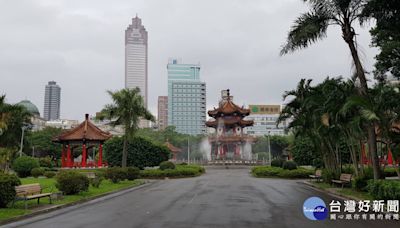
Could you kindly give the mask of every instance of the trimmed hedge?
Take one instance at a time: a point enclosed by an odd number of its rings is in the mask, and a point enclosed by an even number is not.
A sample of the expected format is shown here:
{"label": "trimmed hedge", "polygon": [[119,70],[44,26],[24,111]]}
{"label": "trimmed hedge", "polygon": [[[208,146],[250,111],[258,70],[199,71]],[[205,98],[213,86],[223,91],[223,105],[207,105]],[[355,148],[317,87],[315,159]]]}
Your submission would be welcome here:
{"label": "trimmed hedge", "polygon": [[0,208],[3,208],[7,206],[9,202],[10,202],[14,199],[16,195],[15,186],[17,186],[21,184],[21,183],[17,176],[10,174],[8,174],[0,173]]}
{"label": "trimmed hedge", "polygon": [[42,167],[53,168],[53,162],[51,158],[52,157],[47,156],[45,157],[43,157],[39,158],[39,163],[41,168]]}
{"label": "trimmed hedge", "polygon": [[102,182],[104,178],[101,176],[96,176],[95,178],[91,179],[90,180],[91,185],[96,188],[99,188],[101,183]]}
{"label": "trimmed hedge", "polygon": [[253,176],[258,177],[277,177],[293,179],[300,178],[307,178],[315,172],[312,170],[301,168],[291,170],[285,169],[279,167],[261,166],[257,166],[253,168],[251,172],[252,172]]}
{"label": "trimmed hedge", "polygon": [[369,193],[374,199],[385,200],[400,200],[400,181],[390,180],[370,180],[369,179],[367,188]]}
{"label": "trimmed hedge", "polygon": [[274,167],[282,167],[284,160],[280,159],[275,159],[271,161],[271,166]]}
{"label": "trimmed hedge", "polygon": [[37,168],[41,166],[39,166],[39,161],[36,159],[32,157],[28,156],[21,156],[23,157],[18,157],[18,158],[14,160],[12,168],[17,173],[19,177],[23,178],[31,175],[31,171],[33,168]]}
{"label": "trimmed hedge", "polygon": [[56,186],[59,190],[63,192],[64,194],[69,195],[77,194],[82,191],[88,191],[89,185],[89,180],[86,176],[82,174],[77,171],[71,170],[67,170],[69,171],[60,171],[56,177],[56,182],[57,180]]}
{"label": "trimmed hedge", "polygon": [[52,177],[56,176],[57,173],[53,171],[45,171],[43,175],[48,178],[54,178]]}
{"label": "trimmed hedge", "polygon": [[36,178],[38,178],[38,177],[43,175],[45,171],[45,169],[40,167],[38,168],[33,168],[31,171],[31,175]]}
{"label": "trimmed hedge", "polygon": [[170,169],[175,169],[175,164],[172,162],[168,161],[164,161],[160,163],[159,168],[159,169],[163,170]]}
{"label": "trimmed hedge", "polygon": [[126,169],[126,179],[129,180],[134,180],[139,178],[140,173],[140,169],[136,167],[129,167],[127,168]]}
{"label": "trimmed hedge", "polygon": [[116,167],[110,167],[112,168],[108,168],[105,173],[105,178],[109,179],[110,180],[114,183],[117,183],[126,179],[127,179],[127,170],[126,168]]}
{"label": "trimmed hedge", "polygon": [[282,167],[283,169],[292,170],[297,169],[297,164],[293,161],[284,161]]}
{"label": "trimmed hedge", "polygon": [[172,178],[193,177],[201,175],[203,173],[205,173],[205,169],[203,167],[194,165],[176,165],[176,169],[164,169],[166,170],[157,169],[141,170],[139,175],[143,178],[155,179],[168,177]]}

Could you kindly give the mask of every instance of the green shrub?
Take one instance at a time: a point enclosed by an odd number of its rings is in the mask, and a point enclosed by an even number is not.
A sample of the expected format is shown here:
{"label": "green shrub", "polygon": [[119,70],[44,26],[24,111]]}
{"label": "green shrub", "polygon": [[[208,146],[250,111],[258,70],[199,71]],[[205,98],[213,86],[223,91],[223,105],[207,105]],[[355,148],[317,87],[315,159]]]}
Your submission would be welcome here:
{"label": "green shrub", "polygon": [[43,175],[45,171],[45,169],[40,167],[38,168],[33,168],[31,171],[31,175],[36,178],[38,178],[38,177]]}
{"label": "green shrub", "polygon": [[160,170],[173,169],[175,169],[175,164],[172,162],[168,161],[164,161],[162,162],[161,162],[159,166]]}
{"label": "green shrub", "polygon": [[331,180],[334,179],[338,179],[339,177],[339,175],[337,173],[330,171],[327,169],[323,169],[322,172],[322,178],[325,183],[331,183]]}
{"label": "green shrub", "polygon": [[189,165],[185,162],[183,162],[178,165]]}
{"label": "green shrub", "polygon": [[[167,161],[170,156],[170,152],[166,146],[158,144],[146,139],[139,137],[133,137],[128,143],[128,147],[127,166],[133,166],[142,169],[145,167],[152,167],[157,166],[163,161]],[[110,166],[121,166],[123,143],[123,137],[113,137],[112,139],[108,140],[104,143],[104,157],[107,161]]]}
{"label": "green shrub", "polygon": [[101,176],[97,176],[96,174],[96,177],[91,179],[90,180],[91,185],[96,188],[99,188],[101,183],[102,182],[104,178]]}
{"label": "green shrub", "polygon": [[13,169],[18,175],[21,178],[29,176],[31,174],[31,170],[34,168],[36,168],[40,167],[39,164],[38,160],[32,157],[28,156],[21,156],[23,157],[18,157],[13,163]]}
{"label": "green shrub", "polygon": [[261,166],[257,166],[252,169],[252,174],[257,177],[270,177],[277,176],[281,171],[282,173],[283,169],[279,167]]}
{"label": "green shrub", "polygon": [[105,177],[110,180],[114,183],[117,183],[123,180],[127,179],[127,169],[119,167],[110,167],[112,168],[108,168],[105,173]]}
{"label": "green shrub", "polygon": [[133,180],[138,179],[138,178],[140,174],[140,169],[136,167],[130,167],[126,168],[126,179],[131,180]]}
{"label": "green shrub", "polygon": [[57,173],[53,171],[45,171],[43,175],[48,178],[54,178],[52,177],[56,176]]}
{"label": "green shrub", "polygon": [[389,180],[369,180],[368,183],[367,187],[368,191],[370,194],[374,199],[385,200],[400,200],[400,183],[399,181]]}
{"label": "green shrub", "polygon": [[257,166],[252,169],[252,174],[257,177],[271,177],[292,178],[308,178],[308,176],[314,173],[314,171],[309,169],[300,168],[291,170],[277,167],[263,166]]}
{"label": "green shrub", "polygon": [[294,179],[299,178],[307,178],[314,173],[314,171],[309,169],[299,168],[300,169],[295,169],[291,170],[287,169],[283,170],[277,175],[278,177]]}
{"label": "green shrub", "polygon": [[365,169],[363,170],[365,178],[369,179],[373,179],[374,178],[373,169],[372,167],[365,167],[367,168],[363,168]]}
{"label": "green shrub", "polygon": [[347,165],[343,165],[342,169],[342,173],[353,174],[354,174],[354,167],[352,165],[346,164]]}
{"label": "green shrub", "polygon": [[45,157],[39,158],[39,161],[40,167],[44,167],[53,168],[53,162],[51,158],[52,157],[47,156]]}
{"label": "green shrub", "polygon": [[317,159],[313,159],[312,162],[312,166],[313,166],[318,169],[323,167],[324,165],[322,159],[316,158]]}
{"label": "green shrub", "polygon": [[77,194],[82,191],[87,191],[89,187],[89,179],[84,175],[76,171],[72,170],[67,170],[69,171],[61,171],[56,177],[56,187],[66,195],[70,195]]}
{"label": "green shrub", "polygon": [[283,162],[283,166],[282,164],[283,169],[292,170],[297,169],[297,164],[293,161],[287,161]]}
{"label": "green shrub", "polygon": [[385,177],[394,177],[398,176],[396,171],[395,168],[390,167],[386,167],[384,171]]}
{"label": "green shrub", "polygon": [[360,191],[364,191],[368,190],[366,188],[368,184],[368,180],[369,180],[371,179],[365,176],[359,176],[354,179],[354,186],[355,190]]}
{"label": "green shrub", "polygon": [[21,183],[17,176],[8,174],[0,173],[0,208],[2,208],[6,207],[8,203],[12,201],[14,199],[16,195],[15,186],[17,186],[21,184]]}
{"label": "green shrub", "polygon": [[276,167],[282,167],[284,161],[281,159],[275,159],[271,161],[271,166]]}
{"label": "green shrub", "polygon": [[187,177],[191,177],[198,176],[205,172],[205,168],[195,165],[177,165],[175,169],[167,169],[163,170],[159,169],[155,169],[141,170],[139,175],[143,178],[162,178],[169,177],[174,178]]}

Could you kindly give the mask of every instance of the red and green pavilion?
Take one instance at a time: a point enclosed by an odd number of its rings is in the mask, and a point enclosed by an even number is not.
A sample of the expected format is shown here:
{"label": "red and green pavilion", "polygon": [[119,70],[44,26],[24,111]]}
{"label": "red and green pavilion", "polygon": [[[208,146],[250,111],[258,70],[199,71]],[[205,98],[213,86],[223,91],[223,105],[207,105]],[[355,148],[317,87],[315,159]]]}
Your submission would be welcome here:
{"label": "red and green pavilion", "polygon": [[[89,119],[89,115],[85,114],[85,119],[81,124],[74,128],[56,137],[53,141],[54,142],[62,144],[61,167],[64,168],[79,168],[96,167],[100,168],[104,166],[102,159],[103,155],[103,143],[113,136],[109,133],[103,131],[92,123]],[[74,162],[73,150],[82,146],[81,162]],[[88,155],[88,151],[97,149],[98,157],[97,163],[93,157],[93,162],[87,162]]]}

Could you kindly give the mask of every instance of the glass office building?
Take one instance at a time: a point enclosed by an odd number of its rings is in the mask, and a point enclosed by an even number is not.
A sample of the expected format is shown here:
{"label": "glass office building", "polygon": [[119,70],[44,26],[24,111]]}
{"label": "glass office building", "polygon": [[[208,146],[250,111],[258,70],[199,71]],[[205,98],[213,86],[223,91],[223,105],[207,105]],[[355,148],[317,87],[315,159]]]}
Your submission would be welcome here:
{"label": "glass office building", "polygon": [[200,81],[200,64],[182,64],[178,59],[171,59],[167,65],[168,75],[168,126],[176,126],[176,130],[177,132],[191,135],[206,134],[206,129],[205,125],[206,117],[206,84]]}

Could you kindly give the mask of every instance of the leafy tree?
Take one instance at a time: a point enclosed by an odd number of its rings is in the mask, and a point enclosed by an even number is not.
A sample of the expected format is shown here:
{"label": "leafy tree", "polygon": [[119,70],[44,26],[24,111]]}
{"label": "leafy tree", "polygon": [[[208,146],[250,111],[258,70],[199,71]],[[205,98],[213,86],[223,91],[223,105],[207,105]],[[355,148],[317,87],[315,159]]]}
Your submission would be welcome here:
{"label": "leafy tree", "polygon": [[[286,136],[272,135],[274,136],[270,136],[271,156],[274,158],[279,157],[283,154],[283,150],[284,150],[289,146],[290,142],[290,136]],[[255,143],[252,147],[252,153],[268,152],[268,136],[264,135],[266,136],[258,137],[257,136],[257,140]]]}
{"label": "leafy tree", "polygon": [[42,130],[33,132],[30,132],[27,136],[27,140],[29,144],[29,148],[30,147],[34,146],[35,152],[39,153],[43,156],[51,155],[53,157],[60,158],[61,156],[61,145],[56,143],[52,142],[53,138],[61,134],[62,130],[61,128],[47,127]]}
{"label": "leafy tree", "polygon": [[[351,53],[356,72],[356,78],[358,78],[360,85],[357,89],[361,96],[366,97],[368,96],[368,87],[364,69],[360,60],[356,43],[354,38],[356,34],[354,27],[354,22],[363,20],[362,12],[365,5],[365,0],[303,0],[307,2],[311,8],[309,12],[303,14],[297,19],[289,32],[286,43],[281,50],[281,55],[298,50],[299,49],[306,48],[311,44],[327,36],[327,30],[330,25],[336,25],[340,27],[342,32],[342,37],[348,46]],[[378,179],[380,176],[379,162],[377,154],[375,127],[373,124],[367,124],[365,127],[367,131],[369,152],[372,156],[373,167],[374,171],[374,178]],[[333,167],[336,165],[332,163]]]}
{"label": "leafy tree", "polygon": [[306,137],[299,136],[295,138],[293,145],[292,145],[290,150],[293,157],[293,160],[299,165],[312,165],[314,160],[319,158],[320,160],[321,156],[315,149],[310,138]]}
{"label": "leafy tree", "polygon": [[5,103],[5,95],[0,96],[0,131],[1,135],[0,140],[0,147],[19,147],[20,140],[22,132],[22,127],[30,124],[30,120],[31,114],[27,111],[25,107],[18,105],[13,105]]}
{"label": "leafy tree", "polygon": [[154,118],[150,112],[146,108],[144,104],[143,98],[140,94],[140,89],[138,88],[130,89],[126,88],[119,91],[113,92],[108,90],[108,93],[111,97],[114,103],[106,105],[102,112],[104,116],[112,120],[111,124],[115,126],[118,125],[123,125],[125,130],[123,147],[122,154],[122,167],[127,167],[128,147],[128,140],[134,136],[136,131],[137,131],[139,122],[142,119],[154,121]]}
{"label": "leafy tree", "polygon": [[375,71],[375,76],[379,79],[384,79],[389,72],[395,77],[400,78],[400,5],[400,1],[396,0],[369,0],[362,14],[368,18],[372,17],[376,19],[376,25],[370,32],[372,36],[372,45],[376,47],[380,48],[380,53],[376,56]]}
{"label": "leafy tree", "polygon": [[[128,140],[127,149],[127,165],[141,168],[148,167],[158,166],[162,161],[168,160],[170,156],[170,152],[166,146],[157,144],[150,141],[146,139],[139,137],[135,137]],[[114,137],[104,143],[104,156],[108,163],[112,166],[121,166],[121,150],[123,149],[124,139],[120,137]]]}

